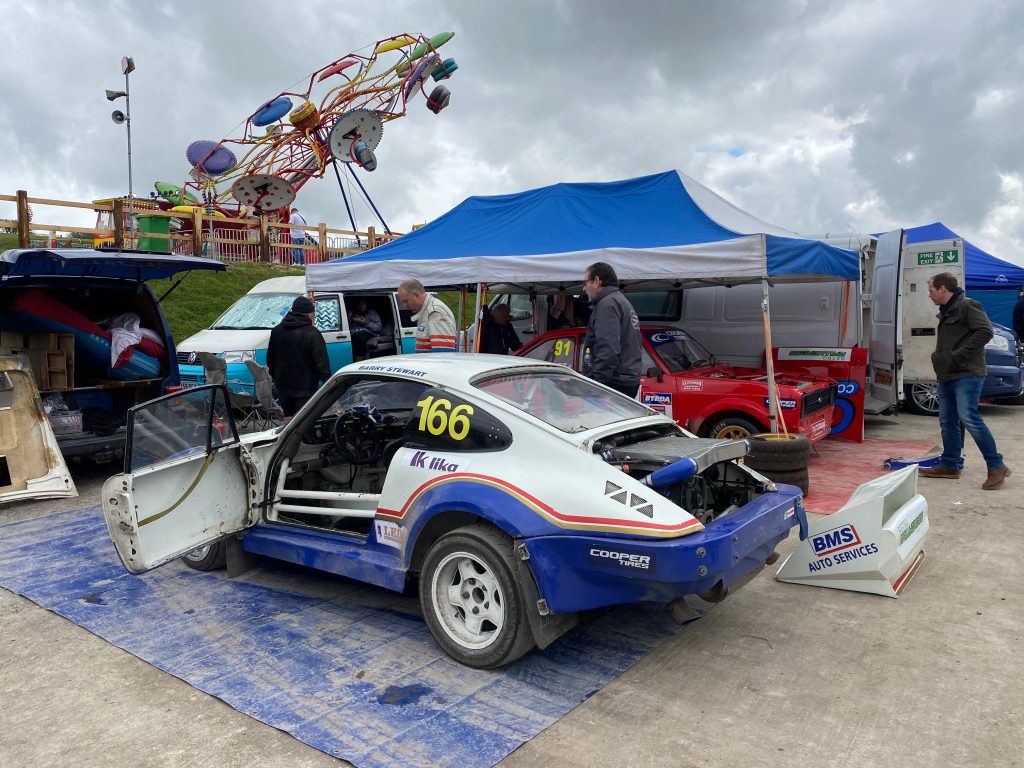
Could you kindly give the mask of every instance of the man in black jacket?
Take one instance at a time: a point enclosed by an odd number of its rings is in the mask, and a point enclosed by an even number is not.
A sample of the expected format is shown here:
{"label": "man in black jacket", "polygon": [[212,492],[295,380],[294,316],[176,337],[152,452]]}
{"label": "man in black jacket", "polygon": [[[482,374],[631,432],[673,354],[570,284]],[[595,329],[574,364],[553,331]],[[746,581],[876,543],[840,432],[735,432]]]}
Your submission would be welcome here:
{"label": "man in black jacket", "polygon": [[508,304],[501,303],[490,309],[490,318],[483,323],[483,332],[479,352],[484,353],[507,355],[521,348],[523,345],[514,328],[509,322],[510,316],[510,309]]}
{"label": "man in black jacket", "polygon": [[992,325],[980,303],[966,297],[952,273],[941,273],[928,280],[929,297],[940,308],[935,351],[931,354],[938,385],[940,428],[943,446],[941,458],[933,468],[919,468],[919,475],[926,477],[956,479],[960,477],[963,465],[961,423],[975,441],[987,464],[988,473],[982,489],[991,490],[1001,487],[1010,473],[997,449],[994,438],[979,413],[980,394],[986,376],[985,345],[993,336]]}
{"label": "man in black jacket", "polygon": [[331,375],[325,343],[322,336],[313,324],[315,309],[313,302],[304,295],[294,299],[291,309],[277,326],[272,329],[267,350],[267,364],[278,394],[278,399],[287,418],[293,416]]}
{"label": "man in black jacket", "polygon": [[642,362],[639,323],[635,310],[619,289],[617,276],[610,264],[599,262],[589,266],[585,273],[584,290],[590,301],[591,313],[584,342],[583,373],[594,380],[635,398],[639,390]]}
{"label": "man in black jacket", "polygon": [[1012,323],[1013,329],[1017,335],[1019,341],[1024,342],[1024,291],[1022,291],[1016,303],[1012,312]]}

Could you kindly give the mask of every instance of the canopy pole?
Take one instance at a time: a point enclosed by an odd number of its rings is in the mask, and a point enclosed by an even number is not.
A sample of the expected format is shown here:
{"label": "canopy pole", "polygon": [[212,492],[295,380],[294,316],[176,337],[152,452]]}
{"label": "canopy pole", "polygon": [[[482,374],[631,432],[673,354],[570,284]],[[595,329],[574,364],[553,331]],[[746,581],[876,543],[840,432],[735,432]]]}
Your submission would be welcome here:
{"label": "canopy pole", "polygon": [[476,295],[476,332],[474,335],[473,352],[479,352],[483,327],[483,298],[487,289],[487,283],[478,283]]}
{"label": "canopy pole", "polygon": [[459,338],[461,339],[460,346],[462,352],[466,352],[468,348],[468,337],[466,333],[465,313],[466,309],[467,287],[463,284],[460,288],[458,323]]}
{"label": "canopy pole", "polygon": [[769,286],[768,277],[763,277],[762,282],[762,301],[761,306],[763,318],[766,355],[766,363],[769,403],[768,412],[770,433],[778,433],[778,394],[775,376],[770,327],[770,313]]}

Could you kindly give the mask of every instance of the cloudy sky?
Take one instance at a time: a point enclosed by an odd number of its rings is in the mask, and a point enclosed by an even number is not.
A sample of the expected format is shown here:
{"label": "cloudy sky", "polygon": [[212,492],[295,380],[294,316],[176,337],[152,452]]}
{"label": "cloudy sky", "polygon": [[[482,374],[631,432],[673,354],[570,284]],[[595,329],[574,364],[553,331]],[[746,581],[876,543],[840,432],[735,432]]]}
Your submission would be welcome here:
{"label": "cloudy sky", "polygon": [[[749,212],[788,229],[809,233],[869,232],[941,221],[999,257],[1024,265],[1024,3],[1014,0],[949,1],[694,0],[518,0],[512,4],[477,0],[390,0],[378,3],[314,2],[117,1],[0,0],[0,76],[4,85],[0,111],[0,194],[26,188],[32,196],[85,200],[127,192],[126,129],[113,124],[103,90],[124,88],[119,59],[134,56],[131,96],[134,192],[145,195],[155,180],[183,183],[189,169],[183,153],[190,141],[237,136],[246,118],[263,103],[345,54],[399,33],[457,33],[441,52],[459,63],[449,108],[434,116],[419,97],[405,117],[386,124],[375,173],[360,176],[391,229],[403,231],[443,213],[468,196],[507,193],[558,182],[618,180],[677,167]],[[334,174],[304,186],[297,201],[309,220],[348,226]],[[376,223],[367,205],[355,206],[359,228]],[[0,204],[0,218],[14,215],[11,204]]]}

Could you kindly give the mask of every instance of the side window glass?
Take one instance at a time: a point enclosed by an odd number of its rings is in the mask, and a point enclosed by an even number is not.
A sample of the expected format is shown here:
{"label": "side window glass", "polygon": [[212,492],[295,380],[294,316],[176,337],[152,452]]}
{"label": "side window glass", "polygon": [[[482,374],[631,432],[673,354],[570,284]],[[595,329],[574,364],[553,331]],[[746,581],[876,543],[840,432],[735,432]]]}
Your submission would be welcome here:
{"label": "side window glass", "polygon": [[416,324],[411,318],[413,313],[402,305],[401,301],[395,292],[394,297],[395,304],[398,309],[400,322],[403,328],[415,328]]}
{"label": "side window glass", "polygon": [[454,394],[441,389],[432,388],[425,391],[417,404],[412,418],[405,427],[404,443],[406,447],[467,452],[501,451],[512,444],[511,431],[499,420],[479,407]]}
{"label": "side window glass", "polygon": [[642,354],[642,366],[641,371],[644,376],[648,370],[653,367],[660,369],[660,368],[649,353],[646,348],[642,346],[641,348]]}
{"label": "side window glass", "polygon": [[530,350],[525,356],[533,359],[542,360],[546,362],[555,362],[571,368],[575,362],[577,342],[573,336],[564,338],[549,339]]}
{"label": "side window glass", "polygon": [[503,297],[509,303],[510,309],[510,318],[513,320],[520,320],[532,318],[533,304],[529,295],[523,294],[511,294]]}
{"label": "side window glass", "polygon": [[132,472],[157,464],[205,454],[224,445],[238,441],[224,386],[215,386],[183,391],[148,402],[131,410],[125,470]]}
{"label": "side window glass", "polygon": [[337,296],[317,297],[314,302],[315,312],[314,324],[321,333],[342,331],[340,302]]}

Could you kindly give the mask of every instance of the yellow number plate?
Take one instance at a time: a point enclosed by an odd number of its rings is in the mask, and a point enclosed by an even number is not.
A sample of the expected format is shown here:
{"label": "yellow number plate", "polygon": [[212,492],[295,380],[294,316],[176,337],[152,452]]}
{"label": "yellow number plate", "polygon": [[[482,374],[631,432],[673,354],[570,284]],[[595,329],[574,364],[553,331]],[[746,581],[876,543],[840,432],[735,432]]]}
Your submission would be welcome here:
{"label": "yellow number plate", "polygon": [[874,379],[875,383],[882,386],[891,386],[893,382],[893,377],[892,373],[888,371],[879,370],[875,372]]}

